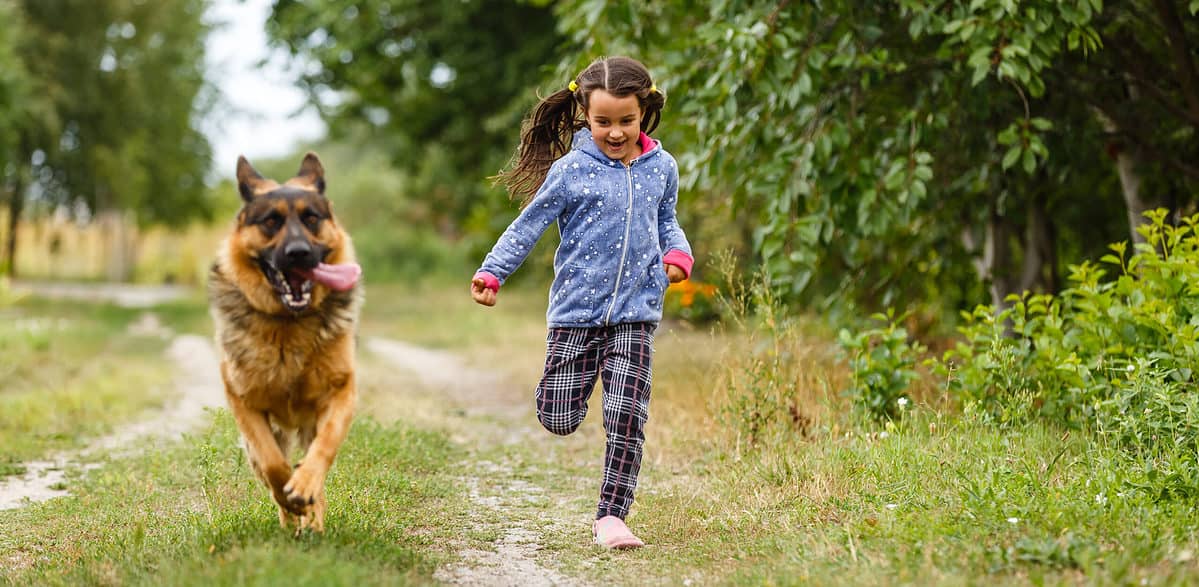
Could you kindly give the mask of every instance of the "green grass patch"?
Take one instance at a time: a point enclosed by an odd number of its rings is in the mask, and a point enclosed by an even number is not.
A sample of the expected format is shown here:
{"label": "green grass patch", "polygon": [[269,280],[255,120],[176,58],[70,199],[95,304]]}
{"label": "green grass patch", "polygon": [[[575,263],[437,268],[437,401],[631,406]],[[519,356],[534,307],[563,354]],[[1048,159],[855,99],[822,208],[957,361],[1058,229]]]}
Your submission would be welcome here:
{"label": "green grass patch", "polygon": [[[162,353],[166,344],[161,336],[130,331],[128,326],[142,316],[143,311],[102,304],[84,304],[26,298],[16,304],[0,309],[0,380],[5,381],[0,393],[0,475],[20,473],[20,462],[41,456],[50,451],[81,446],[86,440],[109,432],[120,423],[134,418],[147,409],[161,406],[164,399],[170,397],[171,366]],[[160,317],[197,312],[195,302],[170,311],[154,311]]]}
{"label": "green grass patch", "polygon": [[309,585],[352,584],[384,585],[428,583],[437,564],[448,557],[440,546],[453,536],[435,522],[447,512],[462,509],[461,497],[445,471],[455,449],[441,436],[398,425],[382,425],[366,418],[355,423],[328,480],[329,507],[324,535],[308,533],[296,539],[280,527],[267,490],[254,479],[241,451],[232,417],[220,410],[209,428],[189,441],[114,463],[77,480],[73,496],[0,513],[0,578],[13,584],[265,585],[270,584]]}
{"label": "green grass patch", "polygon": [[460,282],[435,281],[409,285],[368,283],[365,288],[366,298],[361,321],[361,332],[365,335],[386,336],[434,348],[470,349],[510,343],[512,336],[526,336],[530,333],[544,343],[545,336],[545,302],[546,290],[534,285],[504,289],[496,306],[488,308],[475,303],[470,294],[470,276],[466,275]]}

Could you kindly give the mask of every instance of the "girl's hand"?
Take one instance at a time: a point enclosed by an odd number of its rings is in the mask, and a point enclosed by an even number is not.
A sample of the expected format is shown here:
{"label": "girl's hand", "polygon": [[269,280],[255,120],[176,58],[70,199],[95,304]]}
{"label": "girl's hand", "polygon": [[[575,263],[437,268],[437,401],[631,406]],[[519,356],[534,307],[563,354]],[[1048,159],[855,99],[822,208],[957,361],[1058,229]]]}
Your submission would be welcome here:
{"label": "girl's hand", "polygon": [[680,282],[686,279],[686,275],[682,269],[675,265],[669,264],[664,264],[667,275],[670,283],[675,283]]}
{"label": "girl's hand", "polygon": [[497,292],[487,287],[483,278],[473,278],[471,286],[471,293],[475,302],[488,307],[496,305]]}

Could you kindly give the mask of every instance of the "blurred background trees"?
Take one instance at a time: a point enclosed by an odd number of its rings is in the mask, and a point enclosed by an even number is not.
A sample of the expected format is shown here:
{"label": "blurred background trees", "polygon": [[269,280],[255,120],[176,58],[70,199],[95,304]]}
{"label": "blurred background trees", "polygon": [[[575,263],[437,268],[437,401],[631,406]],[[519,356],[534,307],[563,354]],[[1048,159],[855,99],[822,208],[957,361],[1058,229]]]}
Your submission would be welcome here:
{"label": "blurred background trees", "polygon": [[[357,234],[360,252],[378,277],[412,277],[437,266],[449,274],[466,273],[516,212],[516,206],[488,181],[513,156],[521,118],[538,97],[561,87],[588,62],[601,55],[631,54],[648,64],[669,99],[658,137],[684,164],[680,214],[699,255],[696,278],[713,280],[713,253],[730,249],[746,274],[761,269],[788,303],[846,319],[889,306],[920,307],[933,322],[983,302],[1001,306],[1010,292],[1061,290],[1066,266],[1102,256],[1109,242],[1136,239],[1142,210],[1164,205],[1176,219],[1195,210],[1199,114],[1198,1],[984,0],[951,3],[910,0],[655,2],[468,0],[450,3],[374,0],[276,0],[266,26],[270,40],[299,64],[299,83],[328,124],[330,135],[316,147],[329,155],[336,206]],[[227,185],[205,186],[211,150],[195,124],[218,100],[202,73],[205,0],[0,1],[0,169],[11,218],[26,218],[63,206],[93,215],[108,209],[134,211],[139,223],[180,223],[237,205]],[[289,156],[278,162],[278,177],[295,172]]]}
{"label": "blurred background trees", "polygon": [[[8,35],[0,34],[0,60],[14,59],[13,76],[22,92],[13,102],[0,102],[0,121],[11,120],[12,126],[5,125],[4,169],[10,224],[6,266],[13,271],[15,225],[26,210],[41,215],[62,207],[83,218],[112,218],[115,231],[128,212],[133,212],[138,222],[176,225],[209,212],[205,183],[211,148],[196,124],[207,106],[203,43],[208,27],[203,20],[206,0],[173,0],[167,3],[130,0],[2,0],[0,5]],[[111,259],[117,266],[110,277],[128,277],[122,254]]]}

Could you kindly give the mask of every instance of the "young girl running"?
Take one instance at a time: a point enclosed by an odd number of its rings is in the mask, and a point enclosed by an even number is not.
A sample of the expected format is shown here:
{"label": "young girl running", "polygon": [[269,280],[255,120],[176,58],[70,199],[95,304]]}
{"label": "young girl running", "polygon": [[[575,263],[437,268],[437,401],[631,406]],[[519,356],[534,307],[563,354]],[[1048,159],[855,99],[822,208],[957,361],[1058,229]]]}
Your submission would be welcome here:
{"label": "young girl running", "polygon": [[594,535],[597,544],[609,548],[636,548],[644,545],[623,522],[632,504],[640,467],[650,396],[653,334],[662,315],[663,298],[668,283],[687,279],[693,263],[690,246],[676,219],[678,172],[675,159],[647,134],[657,127],[665,100],[642,63],[624,56],[596,60],[565,87],[540,101],[524,124],[517,161],[511,170],[499,176],[512,195],[522,197],[523,210],[500,237],[471,281],[474,301],[486,306],[494,306],[500,286],[522,263],[547,227],[556,222],[561,238],[554,260],[554,279],[549,293],[547,351],[543,376],[535,392],[538,419],[548,431],[564,436],[575,431],[584,419],[597,375],[603,379],[603,420],[607,440]]}

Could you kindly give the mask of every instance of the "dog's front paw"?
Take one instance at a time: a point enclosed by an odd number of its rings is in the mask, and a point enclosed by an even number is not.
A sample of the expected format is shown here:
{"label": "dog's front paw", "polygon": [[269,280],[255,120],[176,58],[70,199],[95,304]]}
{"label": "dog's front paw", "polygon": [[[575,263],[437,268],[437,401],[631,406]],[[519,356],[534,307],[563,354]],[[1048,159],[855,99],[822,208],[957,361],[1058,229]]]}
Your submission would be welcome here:
{"label": "dog's front paw", "polygon": [[288,493],[285,489],[284,491],[274,491],[272,496],[274,500],[280,508],[281,520],[281,524],[283,521],[283,515],[285,511],[287,515],[294,517],[302,516],[308,513],[310,508],[308,505],[293,501]]}
{"label": "dog's front paw", "polygon": [[301,508],[307,513],[310,507],[315,504],[319,494],[323,491],[324,475],[302,465],[294,471],[289,482],[285,485],[284,490],[292,507]]}

